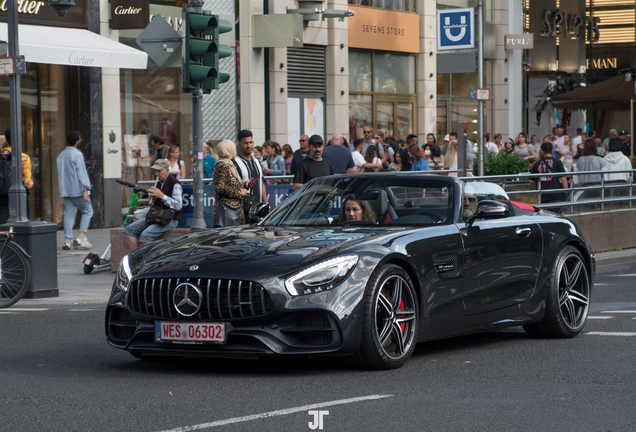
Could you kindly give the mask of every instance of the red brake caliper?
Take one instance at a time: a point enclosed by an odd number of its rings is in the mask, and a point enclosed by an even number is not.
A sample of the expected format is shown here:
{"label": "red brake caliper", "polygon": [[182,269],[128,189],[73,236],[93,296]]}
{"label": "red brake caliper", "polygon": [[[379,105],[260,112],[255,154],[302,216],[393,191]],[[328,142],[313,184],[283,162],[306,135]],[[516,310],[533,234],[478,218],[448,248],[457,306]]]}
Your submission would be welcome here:
{"label": "red brake caliper", "polygon": [[[398,310],[405,310],[404,303],[403,299],[400,299],[400,304]],[[405,323],[400,323],[400,327],[403,334],[404,333],[405,325]],[[403,315],[399,315],[398,313],[398,317],[402,318],[405,316]]]}

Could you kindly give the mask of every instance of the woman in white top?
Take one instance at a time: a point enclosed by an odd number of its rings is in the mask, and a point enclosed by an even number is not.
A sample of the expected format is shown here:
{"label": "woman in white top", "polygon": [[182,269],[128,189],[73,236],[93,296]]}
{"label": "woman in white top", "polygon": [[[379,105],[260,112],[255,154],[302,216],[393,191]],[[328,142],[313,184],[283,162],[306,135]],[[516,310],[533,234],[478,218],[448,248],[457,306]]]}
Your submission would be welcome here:
{"label": "woman in white top", "polygon": [[180,155],[180,151],[179,147],[171,146],[168,152],[169,173],[174,175],[178,180],[185,179],[185,165],[184,161],[179,159]]}

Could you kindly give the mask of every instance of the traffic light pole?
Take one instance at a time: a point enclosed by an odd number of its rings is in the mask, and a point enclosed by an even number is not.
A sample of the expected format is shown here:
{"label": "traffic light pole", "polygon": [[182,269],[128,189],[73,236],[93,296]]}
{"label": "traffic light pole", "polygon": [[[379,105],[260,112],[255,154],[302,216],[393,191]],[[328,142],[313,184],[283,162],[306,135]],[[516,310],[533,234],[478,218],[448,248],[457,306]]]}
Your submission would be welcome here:
{"label": "traffic light pole", "polygon": [[[202,99],[203,95],[201,89],[192,93],[192,127],[193,149],[193,195],[194,199],[193,206],[193,217],[191,225],[191,231],[200,231],[207,228],[204,217],[204,195],[203,184],[202,137],[203,133],[202,120]],[[195,8],[197,13],[202,13],[203,1],[199,0],[190,1],[189,6]]]}
{"label": "traffic light pole", "polygon": [[[484,176],[486,159],[485,152],[486,152],[484,138],[484,100],[478,100],[478,134],[477,138],[478,146],[478,176]],[[483,1],[478,1],[478,8],[477,23],[478,29],[478,88],[484,88],[484,54],[483,31]]]}

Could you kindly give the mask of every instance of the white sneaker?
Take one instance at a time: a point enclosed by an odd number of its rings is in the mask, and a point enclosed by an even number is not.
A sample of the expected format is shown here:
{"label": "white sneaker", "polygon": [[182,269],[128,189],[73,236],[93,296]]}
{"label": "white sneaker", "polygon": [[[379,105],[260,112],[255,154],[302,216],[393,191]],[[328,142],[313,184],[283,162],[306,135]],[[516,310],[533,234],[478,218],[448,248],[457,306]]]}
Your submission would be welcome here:
{"label": "white sneaker", "polygon": [[73,243],[74,243],[73,239],[71,238],[66,238],[62,249],[65,250],[72,250],[74,247]]}
{"label": "white sneaker", "polygon": [[93,245],[92,244],[88,242],[87,238],[84,236],[82,237],[77,237],[74,241],[73,243],[74,245],[79,247],[89,249],[87,248],[92,248]]}

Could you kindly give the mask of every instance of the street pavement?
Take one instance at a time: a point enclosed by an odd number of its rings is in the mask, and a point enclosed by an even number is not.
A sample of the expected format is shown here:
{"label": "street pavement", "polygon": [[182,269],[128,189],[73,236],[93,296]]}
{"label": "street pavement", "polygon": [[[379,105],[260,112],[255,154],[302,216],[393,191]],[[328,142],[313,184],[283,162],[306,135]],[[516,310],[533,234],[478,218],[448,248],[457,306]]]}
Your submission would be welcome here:
{"label": "street pavement", "polygon": [[[110,229],[95,229],[88,232],[87,236],[93,246],[90,250],[78,249],[66,251],[62,249],[64,234],[62,230],[57,231],[57,261],[59,297],[35,299],[23,299],[17,304],[21,306],[53,304],[74,304],[105,303],[108,299],[114,279],[114,273],[110,273],[110,267],[95,270],[89,275],[84,274],[82,261],[89,251],[101,255],[106,249],[110,242]],[[607,252],[596,254],[597,266],[636,262],[636,248],[627,250]],[[37,272],[37,265],[33,269]]]}

